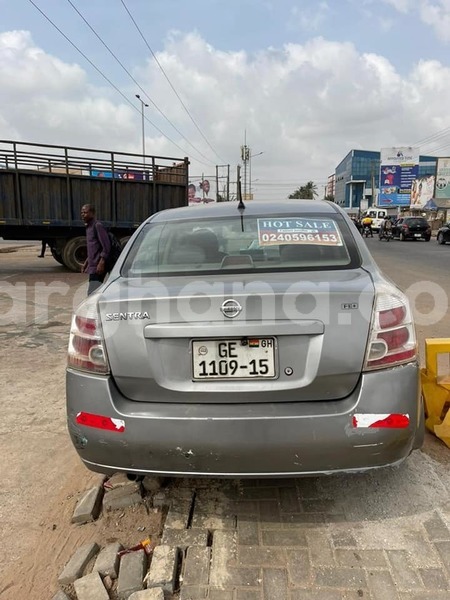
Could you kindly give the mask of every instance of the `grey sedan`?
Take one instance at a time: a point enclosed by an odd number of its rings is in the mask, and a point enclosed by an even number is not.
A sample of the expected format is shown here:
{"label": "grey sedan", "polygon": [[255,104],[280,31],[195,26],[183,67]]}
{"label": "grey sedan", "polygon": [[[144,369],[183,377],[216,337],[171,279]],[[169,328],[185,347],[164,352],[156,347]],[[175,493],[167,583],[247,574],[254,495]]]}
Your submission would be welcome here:
{"label": "grey sedan", "polygon": [[344,212],[331,202],[299,201],[268,203],[252,202],[239,210],[236,202],[181,208],[155,214],[139,227],[105,284],[78,307],[72,321],[67,370],[67,414],[69,434],[84,464],[91,470],[107,473],[119,471],[135,474],[242,477],[289,476],[363,471],[400,463],[423,442],[423,409],[420,397],[415,330],[407,297],[380,273],[360,235]]}

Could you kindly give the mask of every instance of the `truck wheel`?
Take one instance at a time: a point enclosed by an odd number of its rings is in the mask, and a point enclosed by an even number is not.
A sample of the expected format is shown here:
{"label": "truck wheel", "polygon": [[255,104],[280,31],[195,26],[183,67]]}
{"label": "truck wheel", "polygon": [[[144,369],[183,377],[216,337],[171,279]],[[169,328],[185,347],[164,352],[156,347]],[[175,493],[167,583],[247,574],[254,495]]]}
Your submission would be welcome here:
{"label": "truck wheel", "polygon": [[64,262],[61,253],[56,250],[57,249],[51,248],[51,253],[53,257],[56,261],[62,265],[64,265]]}
{"label": "truck wheel", "polygon": [[75,272],[80,272],[83,265],[87,257],[87,248],[86,237],[76,237],[69,240],[64,247],[62,253],[62,258],[66,267]]}

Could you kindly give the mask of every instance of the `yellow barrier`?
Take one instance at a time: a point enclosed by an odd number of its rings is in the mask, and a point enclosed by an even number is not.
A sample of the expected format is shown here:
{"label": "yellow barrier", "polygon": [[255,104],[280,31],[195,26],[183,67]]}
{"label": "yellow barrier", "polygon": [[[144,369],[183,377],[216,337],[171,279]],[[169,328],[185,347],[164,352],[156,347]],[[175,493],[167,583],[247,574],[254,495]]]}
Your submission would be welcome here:
{"label": "yellow barrier", "polygon": [[427,429],[433,433],[445,443],[450,448],[450,372],[442,376],[438,376],[438,355],[443,354],[450,355],[450,338],[435,338],[425,340],[425,351],[426,367],[421,370],[421,380],[422,392],[424,400],[426,421],[425,422]]}

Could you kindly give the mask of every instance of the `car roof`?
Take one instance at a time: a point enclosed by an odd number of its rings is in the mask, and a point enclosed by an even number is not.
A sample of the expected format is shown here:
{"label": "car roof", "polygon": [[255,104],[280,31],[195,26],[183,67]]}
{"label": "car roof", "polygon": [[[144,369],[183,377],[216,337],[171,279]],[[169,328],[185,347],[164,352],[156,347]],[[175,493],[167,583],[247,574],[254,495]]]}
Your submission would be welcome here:
{"label": "car roof", "polygon": [[[285,214],[290,215],[297,213],[303,216],[320,213],[331,216],[342,211],[336,204],[327,201],[311,200],[285,200],[274,203],[275,202],[250,201],[245,204],[244,216],[251,216],[272,215],[280,217]],[[157,213],[149,218],[146,222],[164,222],[169,221],[212,217],[215,218],[231,216],[238,214],[238,202],[221,202],[164,210]]]}

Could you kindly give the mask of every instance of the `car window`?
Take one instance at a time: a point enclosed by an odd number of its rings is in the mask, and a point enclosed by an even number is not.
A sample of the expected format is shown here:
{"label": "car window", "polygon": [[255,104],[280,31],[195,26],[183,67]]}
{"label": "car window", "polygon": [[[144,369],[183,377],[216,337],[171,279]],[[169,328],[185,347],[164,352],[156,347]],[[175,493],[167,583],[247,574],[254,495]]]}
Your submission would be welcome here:
{"label": "car window", "polygon": [[412,218],[406,219],[406,221],[408,224],[409,225],[426,225],[428,224],[426,220],[427,219],[415,217],[417,218]]}
{"label": "car window", "polygon": [[122,274],[129,277],[152,276],[206,272],[234,272],[267,270],[271,271],[319,269],[343,269],[360,265],[360,259],[353,236],[347,224],[339,215],[327,216],[315,216],[283,215],[282,217],[262,216],[217,218],[193,219],[154,224],[150,223],[142,229],[138,238],[131,248],[122,268]]}

